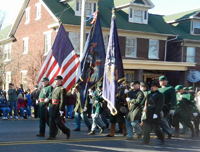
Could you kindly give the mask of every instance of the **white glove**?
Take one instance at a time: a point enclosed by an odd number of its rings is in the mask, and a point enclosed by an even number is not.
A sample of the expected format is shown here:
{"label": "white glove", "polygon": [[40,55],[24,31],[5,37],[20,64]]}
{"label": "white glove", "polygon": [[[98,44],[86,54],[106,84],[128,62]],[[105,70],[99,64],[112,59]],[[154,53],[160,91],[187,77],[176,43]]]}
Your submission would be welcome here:
{"label": "white glove", "polygon": [[125,94],[129,92],[128,89],[125,89],[124,92]]}
{"label": "white glove", "polygon": [[83,111],[85,111],[83,112],[87,111],[87,107],[84,107]]}
{"label": "white glove", "polygon": [[153,119],[159,118],[158,117],[155,113],[153,116]]}
{"label": "white glove", "polygon": [[97,102],[99,101],[95,100],[95,104],[99,103]]}
{"label": "white glove", "polygon": [[173,115],[175,111],[176,110],[170,110],[169,114]]}
{"label": "white glove", "polygon": [[47,107],[48,112],[49,111],[49,107]]}
{"label": "white glove", "polygon": [[92,91],[92,89],[88,89],[88,92],[91,93]]}
{"label": "white glove", "polygon": [[194,118],[195,117],[198,116],[198,113],[193,113]]}
{"label": "white glove", "polygon": [[89,95],[93,97],[95,96],[93,92],[90,92]]}
{"label": "white glove", "polygon": [[36,105],[40,104],[39,103],[38,99],[37,101],[36,99]]}
{"label": "white glove", "polygon": [[63,116],[64,111],[59,111],[61,116]]}
{"label": "white glove", "polygon": [[129,102],[130,100],[129,96],[128,98],[127,96],[126,101]]}
{"label": "white glove", "polygon": [[49,100],[50,99],[46,98],[44,100],[45,103],[49,102]]}
{"label": "white glove", "polygon": [[94,116],[94,117],[98,118],[99,117],[99,113],[95,113]]}

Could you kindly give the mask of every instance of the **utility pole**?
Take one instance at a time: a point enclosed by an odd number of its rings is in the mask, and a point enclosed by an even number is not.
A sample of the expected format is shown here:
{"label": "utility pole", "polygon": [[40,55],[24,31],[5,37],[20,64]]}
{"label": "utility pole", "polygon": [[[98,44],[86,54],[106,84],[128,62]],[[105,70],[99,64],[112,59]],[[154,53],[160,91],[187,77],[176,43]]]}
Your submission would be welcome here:
{"label": "utility pole", "polygon": [[88,0],[82,0],[82,4],[81,17],[81,24],[80,39],[80,60],[82,58],[84,47],[86,39],[86,21],[85,23],[86,17],[86,1]]}

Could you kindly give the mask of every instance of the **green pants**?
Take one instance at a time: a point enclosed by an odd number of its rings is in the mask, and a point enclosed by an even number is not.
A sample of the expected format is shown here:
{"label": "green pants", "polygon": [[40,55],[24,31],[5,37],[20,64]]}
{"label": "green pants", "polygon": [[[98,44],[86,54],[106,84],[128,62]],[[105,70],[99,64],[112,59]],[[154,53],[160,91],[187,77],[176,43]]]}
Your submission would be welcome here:
{"label": "green pants", "polygon": [[191,129],[193,129],[193,126],[190,120],[190,116],[189,112],[185,111],[186,110],[182,110],[180,111],[173,116],[172,126],[175,127],[179,127],[179,122],[182,120],[186,126],[190,128]]}
{"label": "green pants", "polygon": [[70,129],[65,126],[62,121],[62,118],[61,117],[57,117],[53,118],[55,117],[50,117],[49,120],[49,128],[50,126],[49,131],[50,137],[55,137],[58,131],[57,126],[64,134],[68,134],[70,131]]}
{"label": "green pants", "polygon": [[39,129],[40,127],[39,132],[39,133],[44,135],[45,133],[46,123],[49,127],[49,119],[44,118],[40,118],[39,125]]}
{"label": "green pants", "polygon": [[160,128],[160,127],[159,123],[152,123],[145,121],[143,121],[143,142],[146,144],[148,144],[150,140],[150,134],[153,128],[154,130],[154,131],[159,140],[164,140],[164,135]]}

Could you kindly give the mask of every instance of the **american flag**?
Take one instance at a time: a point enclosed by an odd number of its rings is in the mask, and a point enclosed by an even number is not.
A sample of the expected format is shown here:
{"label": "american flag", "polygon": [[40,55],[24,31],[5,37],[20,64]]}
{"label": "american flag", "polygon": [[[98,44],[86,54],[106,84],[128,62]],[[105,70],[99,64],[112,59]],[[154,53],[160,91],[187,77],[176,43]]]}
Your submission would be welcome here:
{"label": "american flag", "polygon": [[57,75],[61,75],[63,78],[63,85],[66,89],[67,91],[75,84],[78,66],[79,66],[79,60],[76,54],[69,38],[62,24],[61,24],[59,28],[59,30],[54,41],[54,43],[45,60],[43,64],[39,73],[37,82],[39,87],[42,85],[41,80],[44,76],[45,77],[49,78],[49,84],[52,85],[53,85],[54,79]]}

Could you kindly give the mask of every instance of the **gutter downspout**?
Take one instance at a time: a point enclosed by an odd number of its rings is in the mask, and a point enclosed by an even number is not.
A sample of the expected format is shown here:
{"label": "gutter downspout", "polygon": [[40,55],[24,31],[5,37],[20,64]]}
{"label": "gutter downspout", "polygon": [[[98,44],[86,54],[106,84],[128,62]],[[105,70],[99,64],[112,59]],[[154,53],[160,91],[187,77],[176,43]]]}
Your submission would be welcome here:
{"label": "gutter downspout", "polygon": [[167,40],[165,44],[165,51],[164,62],[166,62],[167,49],[167,42],[177,39],[178,35],[176,35],[176,37],[172,39]]}
{"label": "gutter downspout", "polygon": [[181,46],[181,52],[182,50],[181,54],[182,54],[181,58],[181,62],[183,62],[183,49],[184,45],[186,42],[187,41],[183,41],[183,44]]}

